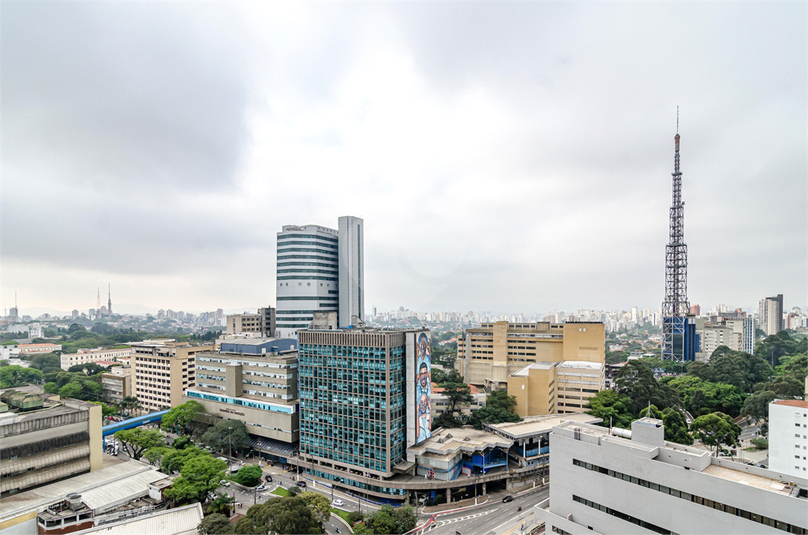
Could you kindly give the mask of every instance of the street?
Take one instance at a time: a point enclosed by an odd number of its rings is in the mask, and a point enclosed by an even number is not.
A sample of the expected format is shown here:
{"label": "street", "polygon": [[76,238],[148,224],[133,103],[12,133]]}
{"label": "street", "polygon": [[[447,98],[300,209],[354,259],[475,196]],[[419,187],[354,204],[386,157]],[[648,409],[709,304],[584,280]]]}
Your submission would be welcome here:
{"label": "street", "polygon": [[[432,535],[454,535],[457,531],[462,535],[501,535],[507,533],[519,533],[518,529],[522,523],[529,523],[533,517],[533,506],[543,501],[549,497],[549,488],[544,488],[538,491],[529,493],[523,496],[515,497],[513,502],[502,503],[501,499],[490,501],[484,505],[456,513],[438,516],[433,527],[423,532]],[[523,511],[516,511],[520,505]]]}

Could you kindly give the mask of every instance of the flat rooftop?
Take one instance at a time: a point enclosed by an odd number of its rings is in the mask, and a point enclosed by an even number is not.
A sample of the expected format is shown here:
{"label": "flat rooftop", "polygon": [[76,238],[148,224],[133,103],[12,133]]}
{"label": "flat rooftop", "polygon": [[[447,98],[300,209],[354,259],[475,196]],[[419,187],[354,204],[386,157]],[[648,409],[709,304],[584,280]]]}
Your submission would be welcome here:
{"label": "flat rooftop", "polygon": [[801,408],[808,408],[808,401],[804,400],[779,400],[772,402],[773,404],[789,406]]}
{"label": "flat rooftop", "polygon": [[524,377],[529,375],[529,370],[533,369],[542,370],[547,370],[559,364],[556,362],[542,361],[540,362],[532,363],[517,371],[511,374],[511,376],[520,377]]}
{"label": "flat rooftop", "polygon": [[602,419],[583,413],[573,413],[571,414],[557,414],[533,416],[525,417],[521,422],[493,424],[486,424],[486,427],[497,433],[512,439],[526,438],[532,436],[550,432],[554,427],[566,422],[571,422],[589,424],[593,425],[600,423]]}
{"label": "flat rooftop", "polygon": [[563,361],[558,364],[558,368],[580,368],[596,370],[603,368],[603,363],[598,362],[584,361]]}
{"label": "flat rooftop", "polygon": [[165,535],[196,535],[197,527],[202,520],[203,516],[202,508],[200,502],[189,505],[159,512],[140,517],[127,519],[120,522],[108,524],[77,532],[76,535],[90,534],[107,535],[140,535],[146,533]]}
{"label": "flat rooftop", "polygon": [[461,428],[442,429],[435,431],[429,439],[407,449],[408,452],[417,455],[435,454],[439,456],[448,455],[453,455],[460,451],[471,453],[494,447],[510,448],[513,442],[501,436],[486,430],[477,430],[470,426],[460,427]]}
{"label": "flat rooftop", "polygon": [[743,484],[786,495],[790,495],[794,487],[788,483],[767,477],[750,473],[727,467],[712,464],[706,468],[701,472],[709,475],[723,479]]}

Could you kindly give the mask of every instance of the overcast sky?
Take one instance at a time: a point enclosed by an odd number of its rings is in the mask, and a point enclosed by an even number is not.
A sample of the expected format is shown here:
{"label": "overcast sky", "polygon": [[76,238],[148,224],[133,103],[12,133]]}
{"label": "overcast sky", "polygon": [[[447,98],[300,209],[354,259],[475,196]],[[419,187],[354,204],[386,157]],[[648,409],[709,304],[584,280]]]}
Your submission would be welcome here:
{"label": "overcast sky", "polygon": [[2,2],[2,305],[10,308],[17,290],[21,313],[44,307],[65,311],[95,307],[97,289],[111,283],[113,303],[177,310],[247,309],[274,304],[276,234],[286,224],[335,226],[341,214],[365,218],[366,307],[539,312],[553,309],[659,307],[664,295],[664,266],[677,105],[681,107],[680,130],[690,302],[703,306],[755,307],[761,297],[783,292],[786,308],[808,305],[806,154],[806,3],[445,3],[273,4],[165,2],[105,3]]}

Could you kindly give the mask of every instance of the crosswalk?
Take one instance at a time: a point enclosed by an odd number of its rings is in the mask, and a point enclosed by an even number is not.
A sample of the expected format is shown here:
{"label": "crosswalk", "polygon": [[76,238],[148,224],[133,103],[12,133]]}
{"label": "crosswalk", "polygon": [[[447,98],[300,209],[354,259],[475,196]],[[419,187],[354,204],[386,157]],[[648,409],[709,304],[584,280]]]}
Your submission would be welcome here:
{"label": "crosswalk", "polygon": [[462,522],[473,519],[485,516],[493,512],[494,511],[486,511],[478,513],[455,518],[443,520],[438,520],[432,523],[428,526],[422,530],[420,530],[414,535],[421,535],[426,533],[434,529],[447,525]]}

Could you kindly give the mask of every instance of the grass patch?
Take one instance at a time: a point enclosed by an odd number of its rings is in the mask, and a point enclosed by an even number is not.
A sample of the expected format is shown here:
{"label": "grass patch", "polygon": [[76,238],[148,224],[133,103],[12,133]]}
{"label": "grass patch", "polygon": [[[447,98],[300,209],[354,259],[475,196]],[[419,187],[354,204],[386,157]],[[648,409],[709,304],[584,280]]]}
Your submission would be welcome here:
{"label": "grass patch", "polygon": [[335,508],[331,508],[331,512],[342,518],[348,525],[352,525],[351,524],[348,520],[348,516],[350,513],[346,511],[339,509]]}
{"label": "grass patch", "polygon": [[290,496],[290,493],[284,488],[279,486],[274,490],[270,493],[280,496],[284,497],[286,496]]}

